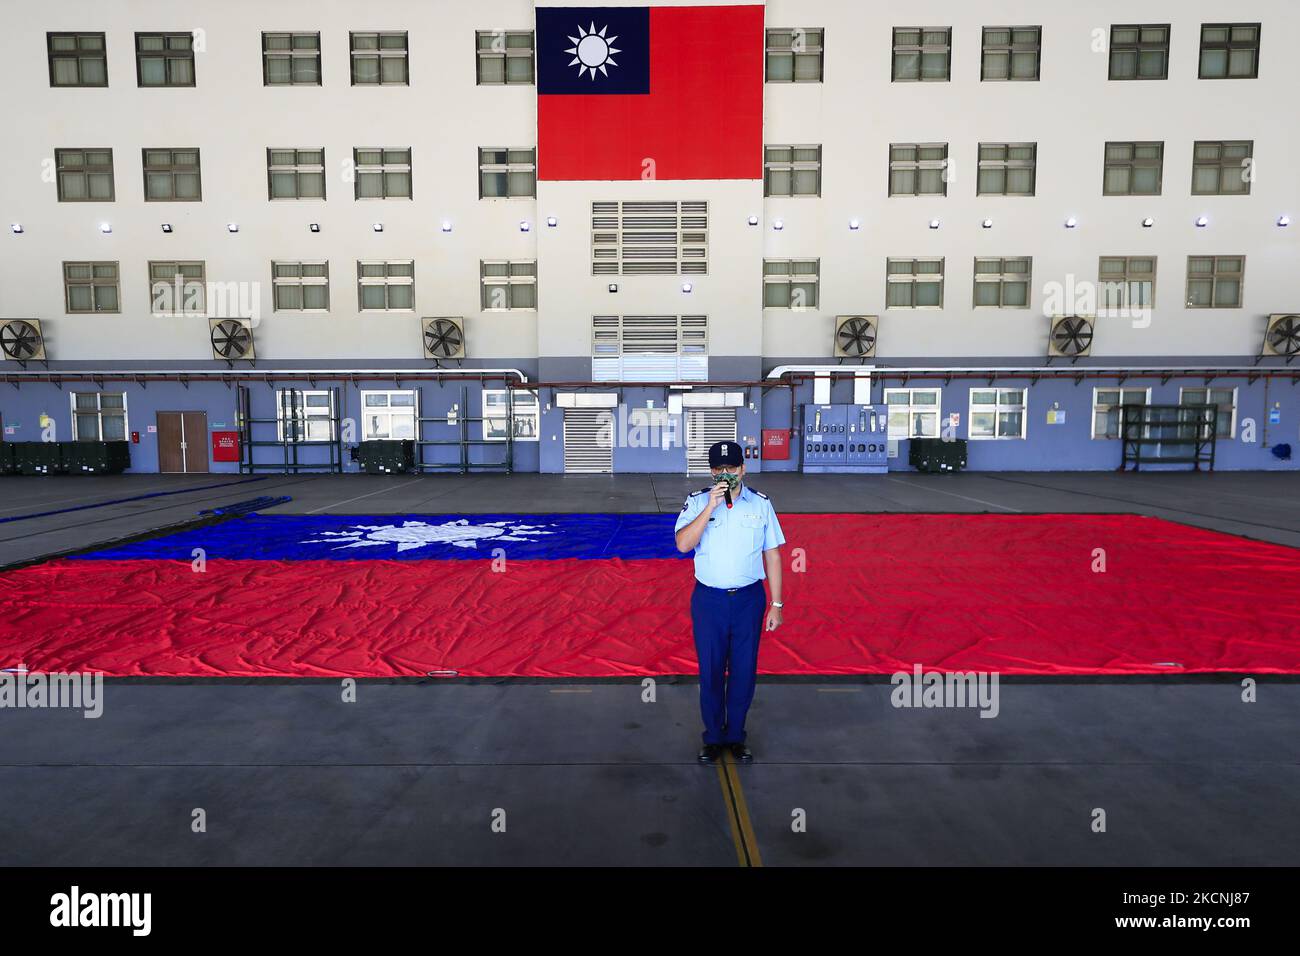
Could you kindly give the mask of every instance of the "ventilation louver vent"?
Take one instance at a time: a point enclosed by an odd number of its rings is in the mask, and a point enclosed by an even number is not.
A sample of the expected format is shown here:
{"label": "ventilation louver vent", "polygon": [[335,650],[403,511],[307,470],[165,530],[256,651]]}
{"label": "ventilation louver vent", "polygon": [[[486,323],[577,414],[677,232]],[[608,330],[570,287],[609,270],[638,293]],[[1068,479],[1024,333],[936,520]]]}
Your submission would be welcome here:
{"label": "ventilation louver vent", "polygon": [[708,203],[704,201],[600,201],[592,203],[592,274],[597,276],[638,275],[706,275],[708,271]]}

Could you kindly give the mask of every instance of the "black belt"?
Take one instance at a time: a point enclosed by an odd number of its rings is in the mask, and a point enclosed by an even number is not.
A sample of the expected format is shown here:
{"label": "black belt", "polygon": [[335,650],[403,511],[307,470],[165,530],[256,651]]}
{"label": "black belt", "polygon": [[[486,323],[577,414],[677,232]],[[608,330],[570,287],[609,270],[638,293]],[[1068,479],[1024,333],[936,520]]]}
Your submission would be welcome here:
{"label": "black belt", "polygon": [[717,588],[707,585],[696,579],[696,586],[702,588],[719,593],[734,594],[762,585],[762,579],[757,580],[748,585],[743,586],[736,588]]}

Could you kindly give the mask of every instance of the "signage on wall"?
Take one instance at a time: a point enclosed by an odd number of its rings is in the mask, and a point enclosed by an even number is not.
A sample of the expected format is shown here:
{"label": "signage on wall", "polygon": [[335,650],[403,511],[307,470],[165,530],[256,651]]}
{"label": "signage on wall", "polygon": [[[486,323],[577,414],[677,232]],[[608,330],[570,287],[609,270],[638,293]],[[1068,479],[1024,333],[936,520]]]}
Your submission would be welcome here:
{"label": "signage on wall", "polygon": [[1065,410],[1059,409],[1049,409],[1046,414],[1046,423],[1050,425],[1061,425],[1065,423],[1066,419],[1066,414]]}
{"label": "signage on wall", "polygon": [[1280,408],[1271,408],[1268,413],[1268,423],[1271,425],[1277,425],[1281,423],[1281,415]]}
{"label": "signage on wall", "polygon": [[4,431],[5,435],[11,435],[16,434],[17,426],[11,425],[9,426],[5,426]]}
{"label": "signage on wall", "polygon": [[147,429],[146,429],[148,433],[156,433],[157,429],[157,425],[147,425]]}

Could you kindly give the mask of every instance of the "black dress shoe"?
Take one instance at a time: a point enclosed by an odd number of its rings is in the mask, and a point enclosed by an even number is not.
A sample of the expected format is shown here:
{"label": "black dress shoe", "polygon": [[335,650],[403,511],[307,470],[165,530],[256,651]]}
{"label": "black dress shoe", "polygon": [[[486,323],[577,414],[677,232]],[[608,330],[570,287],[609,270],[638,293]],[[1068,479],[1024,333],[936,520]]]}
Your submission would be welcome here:
{"label": "black dress shoe", "polygon": [[721,745],[713,744],[707,744],[702,747],[697,756],[697,760],[702,764],[716,764],[721,755],[722,749]]}
{"label": "black dress shoe", "polygon": [[751,750],[744,743],[735,743],[728,745],[734,760],[739,763],[752,763],[754,758]]}

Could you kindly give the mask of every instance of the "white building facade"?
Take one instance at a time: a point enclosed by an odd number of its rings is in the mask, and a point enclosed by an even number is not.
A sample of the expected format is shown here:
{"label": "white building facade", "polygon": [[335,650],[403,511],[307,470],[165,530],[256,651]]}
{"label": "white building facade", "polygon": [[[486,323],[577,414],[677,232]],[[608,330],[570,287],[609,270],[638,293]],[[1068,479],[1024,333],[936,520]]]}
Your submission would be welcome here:
{"label": "white building facade", "polygon": [[[214,433],[239,432],[248,469],[277,470],[294,442],[296,465],[353,470],[346,446],[372,438],[420,438],[429,467],[685,473],[708,439],[732,436],[753,450],[751,470],[798,470],[799,436],[784,460],[758,451],[764,432],[797,432],[805,403],[888,403],[892,468],[906,468],[908,439],[948,433],[968,440],[972,469],[1117,468],[1119,403],[1219,404],[1218,468],[1294,468],[1281,446],[1300,440],[1299,365],[1265,347],[1271,318],[1300,312],[1300,132],[1292,101],[1300,85],[1300,7],[1288,0],[1055,3],[930,0],[906,7],[839,0],[767,2],[762,180],[557,182],[538,179],[534,4],[520,0],[451,3],[225,2],[193,14],[153,0],[120,5],[68,0],[11,14],[0,37],[7,149],[0,151],[0,323],[38,319],[44,358],[0,358],[0,413],[7,441],[130,439],[133,471],[239,470],[208,453]],[[1091,335],[1082,354],[1048,357],[1053,316],[1086,316]],[[254,357],[214,355],[211,318],[247,319]],[[875,350],[837,352],[836,334],[847,316],[866,317]],[[431,358],[424,333],[437,316],[452,320],[449,352]],[[637,244],[650,232],[672,232],[668,256],[636,259]],[[632,228],[611,239],[607,222],[621,213]],[[612,441],[598,433],[607,408],[616,424]],[[515,394],[513,441],[502,417]],[[1289,341],[1274,319],[1276,352]]]}

